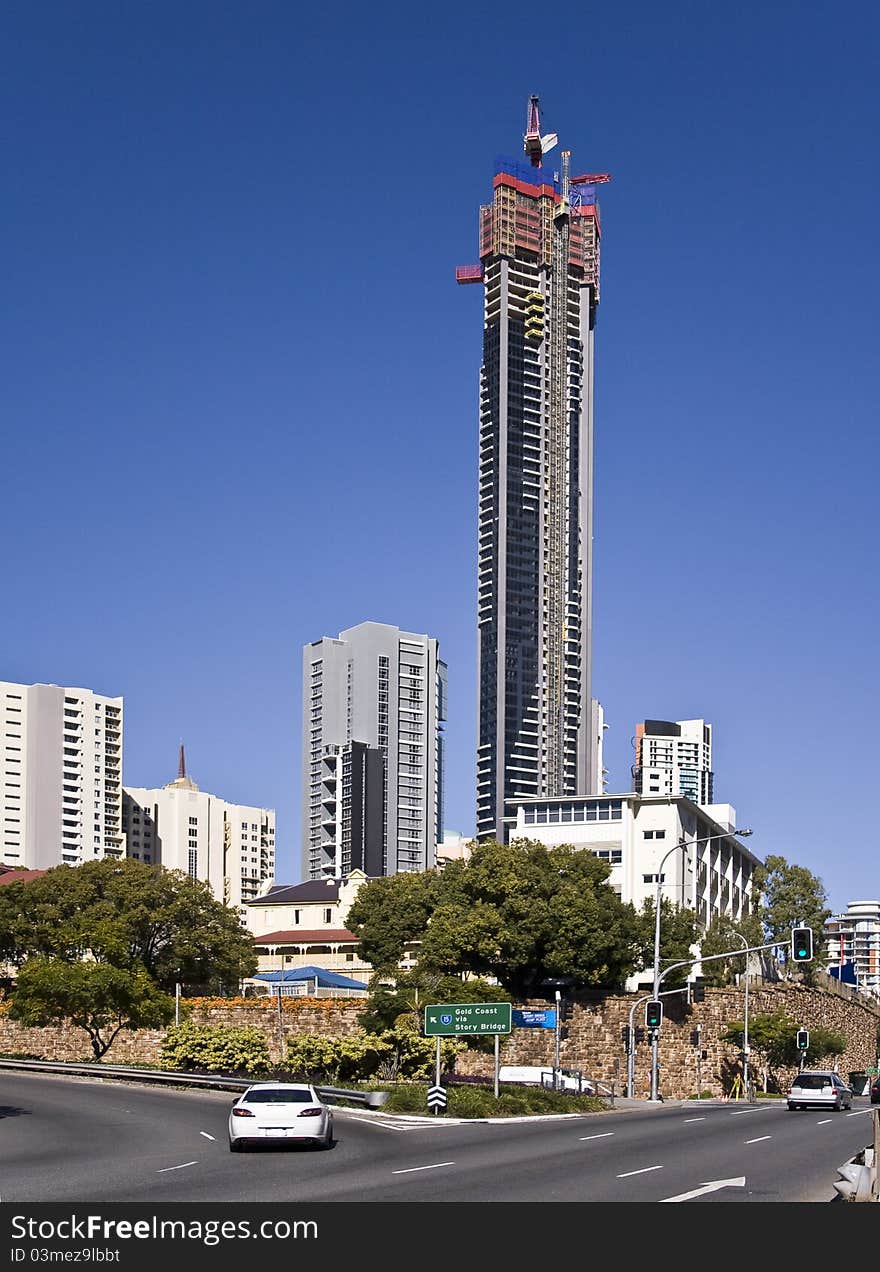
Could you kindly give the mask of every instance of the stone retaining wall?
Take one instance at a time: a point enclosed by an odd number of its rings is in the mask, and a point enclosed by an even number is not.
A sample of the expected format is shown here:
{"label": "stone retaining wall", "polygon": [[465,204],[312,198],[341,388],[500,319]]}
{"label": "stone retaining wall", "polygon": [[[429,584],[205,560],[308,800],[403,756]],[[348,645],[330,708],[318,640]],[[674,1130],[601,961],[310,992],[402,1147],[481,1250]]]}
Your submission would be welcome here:
{"label": "stone retaining wall", "polygon": [[[686,1098],[698,1090],[697,1050],[690,1043],[691,1030],[702,1025],[701,1048],[708,1054],[699,1063],[699,1089],[721,1095],[728,1089],[740,1063],[737,1049],[719,1040],[730,1021],[743,1019],[742,988],[707,989],[704,1003],[689,1006],[674,998],[665,999],[660,1051],[660,1092],[672,1098]],[[875,1063],[880,1007],[859,994],[843,993],[836,985],[811,987],[795,982],[769,982],[750,985],[749,1015],[782,1010],[801,1028],[825,1027],[845,1035],[848,1049],[836,1061],[842,1075],[863,1071]],[[621,1035],[635,996],[611,996],[598,1001],[576,1001],[568,1026],[569,1035],[560,1048],[560,1064],[622,1090],[626,1079],[626,1059]],[[86,1032],[68,1025],[55,1028],[27,1029],[0,1014],[0,1054],[26,1054],[50,1060],[80,1061],[93,1059]],[[357,1016],[363,1009],[362,999],[282,999],[282,1022],[285,1039],[300,1032],[346,1037],[358,1030]],[[266,1033],[273,1062],[281,1059],[277,1002],[209,999],[184,1001],[194,1023],[259,1027]],[[539,1029],[517,1029],[501,1042],[501,1064],[553,1066],[554,1031]],[[162,1031],[141,1030],[119,1034],[106,1058],[112,1063],[158,1063]],[[469,1051],[459,1055],[455,1068],[462,1073],[492,1074],[493,1058],[489,1053]],[[650,1093],[650,1047],[645,1042],[636,1049],[635,1095]],[[758,1085],[762,1083],[757,1054],[752,1051],[752,1076]],[[634,1024],[644,1026],[644,1006],[634,1012]],[[543,1000],[520,1004],[533,1007],[547,1007]],[[782,1071],[778,1076],[783,1083],[791,1074]]]}

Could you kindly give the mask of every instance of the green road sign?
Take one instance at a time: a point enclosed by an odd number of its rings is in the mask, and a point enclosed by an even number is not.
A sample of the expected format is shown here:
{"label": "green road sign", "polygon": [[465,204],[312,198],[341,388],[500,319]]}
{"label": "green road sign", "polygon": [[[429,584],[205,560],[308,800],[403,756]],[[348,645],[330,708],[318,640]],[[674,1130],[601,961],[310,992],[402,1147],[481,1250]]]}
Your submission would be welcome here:
{"label": "green road sign", "polygon": [[425,1007],[424,1031],[426,1036],[444,1036],[488,1034],[509,1034],[511,1030],[511,1003],[484,1003],[430,1005]]}

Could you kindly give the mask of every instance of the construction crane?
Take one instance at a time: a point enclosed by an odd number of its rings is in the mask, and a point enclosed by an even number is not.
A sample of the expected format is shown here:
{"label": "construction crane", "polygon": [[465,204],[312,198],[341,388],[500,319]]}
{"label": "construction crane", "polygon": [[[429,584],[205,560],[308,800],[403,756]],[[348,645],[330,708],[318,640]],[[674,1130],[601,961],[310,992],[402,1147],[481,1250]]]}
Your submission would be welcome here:
{"label": "construction crane", "polygon": [[584,174],[570,177],[569,182],[570,185],[589,185],[605,183],[611,180],[611,174],[607,173],[599,173],[595,174]]}
{"label": "construction crane", "polygon": [[528,157],[533,167],[540,167],[543,155],[558,143],[558,135],[554,133],[541,135],[540,128],[539,99],[537,95],[532,95],[529,100],[527,115],[527,130],[524,136],[524,152]]}

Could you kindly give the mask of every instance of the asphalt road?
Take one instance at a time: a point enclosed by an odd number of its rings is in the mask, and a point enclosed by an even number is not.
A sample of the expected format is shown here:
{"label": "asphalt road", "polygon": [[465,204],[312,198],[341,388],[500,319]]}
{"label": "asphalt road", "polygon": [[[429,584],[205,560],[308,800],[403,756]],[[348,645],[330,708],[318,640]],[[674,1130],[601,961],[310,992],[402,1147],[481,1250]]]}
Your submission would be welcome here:
{"label": "asphalt road", "polygon": [[359,1110],[335,1109],[336,1146],[328,1152],[271,1145],[241,1155],[228,1152],[226,1127],[231,1094],[168,1090],[96,1081],[5,1072],[0,1075],[0,1201],[5,1202],[420,1202],[487,1201],[510,1202],[827,1202],[833,1200],[836,1168],[870,1142],[870,1104],[857,1098],[852,1112],[787,1111],[784,1104],[654,1106],[547,1120],[457,1124],[438,1119],[427,1124]]}

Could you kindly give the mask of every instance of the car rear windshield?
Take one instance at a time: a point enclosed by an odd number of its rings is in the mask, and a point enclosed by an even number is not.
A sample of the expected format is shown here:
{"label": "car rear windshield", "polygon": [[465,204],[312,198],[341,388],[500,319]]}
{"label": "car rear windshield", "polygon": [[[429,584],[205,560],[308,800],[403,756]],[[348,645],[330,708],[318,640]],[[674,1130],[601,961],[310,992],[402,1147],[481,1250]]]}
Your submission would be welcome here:
{"label": "car rear windshield", "polygon": [[248,1103],[315,1103],[315,1099],[310,1091],[299,1089],[289,1090],[268,1088],[249,1092],[242,1098]]}
{"label": "car rear windshield", "polygon": [[833,1085],[833,1080],[829,1075],[815,1074],[802,1074],[794,1079],[793,1085],[801,1089],[808,1090],[818,1090]]}

